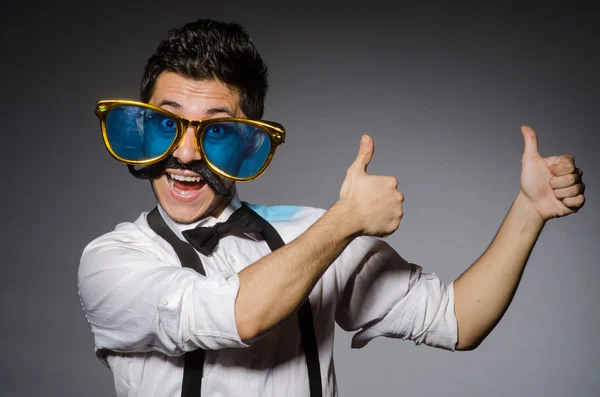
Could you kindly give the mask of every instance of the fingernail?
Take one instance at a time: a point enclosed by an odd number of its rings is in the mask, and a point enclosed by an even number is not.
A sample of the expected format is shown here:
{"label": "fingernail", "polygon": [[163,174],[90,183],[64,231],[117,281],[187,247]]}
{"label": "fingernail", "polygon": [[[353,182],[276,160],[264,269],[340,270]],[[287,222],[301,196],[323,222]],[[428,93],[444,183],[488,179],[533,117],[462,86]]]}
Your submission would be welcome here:
{"label": "fingernail", "polygon": [[368,139],[367,137],[363,135],[361,139],[360,144],[363,146],[367,146],[368,144]]}

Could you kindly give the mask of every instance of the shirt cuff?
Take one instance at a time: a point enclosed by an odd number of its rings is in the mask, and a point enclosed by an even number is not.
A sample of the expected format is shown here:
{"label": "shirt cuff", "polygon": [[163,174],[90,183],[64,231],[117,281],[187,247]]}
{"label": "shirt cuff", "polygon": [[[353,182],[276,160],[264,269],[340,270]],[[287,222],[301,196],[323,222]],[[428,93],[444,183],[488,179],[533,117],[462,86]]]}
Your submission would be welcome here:
{"label": "shirt cuff", "polygon": [[434,273],[422,273],[419,282],[414,286],[406,297],[380,321],[364,328],[352,338],[352,348],[362,348],[371,340],[379,336],[383,336],[413,341],[417,345],[424,344],[429,346],[451,351],[455,350],[457,342],[457,323],[454,310],[454,292],[453,283],[446,287]]}
{"label": "shirt cuff", "polygon": [[168,288],[167,293],[160,296],[157,303],[160,323],[165,333],[184,351],[190,351],[199,348],[207,350],[219,350],[225,348],[241,348],[250,346],[241,340],[237,328],[235,317],[235,303],[240,284],[238,275],[224,272],[219,272],[208,277],[202,276],[191,270],[182,271],[182,276],[175,279]]}

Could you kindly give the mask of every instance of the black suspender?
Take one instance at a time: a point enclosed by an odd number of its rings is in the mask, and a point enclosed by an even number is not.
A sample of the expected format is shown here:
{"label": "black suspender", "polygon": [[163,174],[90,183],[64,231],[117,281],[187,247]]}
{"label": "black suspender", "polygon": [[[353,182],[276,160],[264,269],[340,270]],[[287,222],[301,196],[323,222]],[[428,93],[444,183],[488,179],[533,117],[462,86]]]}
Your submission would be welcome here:
{"label": "black suspender", "polygon": [[[300,327],[301,341],[306,359],[311,397],[322,397],[322,386],[318,350],[310,302],[308,297],[297,312]],[[178,238],[165,222],[156,207],[148,214],[147,221],[150,227],[173,247],[181,262],[182,266],[192,268],[202,275],[206,275],[200,258],[192,246]],[[205,352],[202,348],[186,353],[184,360],[185,365],[182,386],[182,397],[201,397],[201,385]],[[259,215],[254,212],[262,228],[262,235],[272,252],[286,244],[274,227]]]}
{"label": "black suspender", "polygon": [[[174,233],[166,224],[156,207],[148,214],[147,221],[150,227],[173,247],[183,267],[188,267],[205,276],[206,274],[200,259],[193,247],[179,238]],[[205,353],[204,349],[197,349],[184,354],[184,371],[182,385],[182,397],[200,397],[201,383],[203,375],[203,368]]]}

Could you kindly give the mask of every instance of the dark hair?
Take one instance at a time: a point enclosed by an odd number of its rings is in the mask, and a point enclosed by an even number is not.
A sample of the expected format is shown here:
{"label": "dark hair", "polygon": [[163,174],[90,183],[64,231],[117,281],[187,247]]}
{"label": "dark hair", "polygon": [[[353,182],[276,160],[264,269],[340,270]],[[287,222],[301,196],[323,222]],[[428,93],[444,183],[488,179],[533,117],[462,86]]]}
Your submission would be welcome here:
{"label": "dark hair", "polygon": [[153,94],[157,78],[164,72],[173,72],[186,77],[198,80],[217,80],[238,91],[240,95],[240,108],[249,119],[260,119],[264,111],[264,102],[268,86],[268,72],[266,66],[248,34],[240,24],[228,23],[206,19],[200,19],[194,22],[188,23],[181,28],[170,30],[167,38],[159,43],[155,53],[147,62],[140,85],[140,97],[143,102],[148,102]]}

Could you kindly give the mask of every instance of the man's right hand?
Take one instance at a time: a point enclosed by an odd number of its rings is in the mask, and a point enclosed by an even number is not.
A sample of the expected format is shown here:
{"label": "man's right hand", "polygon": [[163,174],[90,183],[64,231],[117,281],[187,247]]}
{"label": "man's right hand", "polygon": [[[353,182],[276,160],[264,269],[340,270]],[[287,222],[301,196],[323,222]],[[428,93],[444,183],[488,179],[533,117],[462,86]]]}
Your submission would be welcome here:
{"label": "man's right hand", "polygon": [[399,226],[403,213],[402,205],[404,200],[403,195],[397,190],[398,180],[392,176],[368,175],[367,167],[373,157],[374,145],[372,138],[364,134],[361,139],[357,158],[349,168],[340,192],[340,200],[333,206],[344,208],[344,216],[358,235],[368,235],[382,237],[392,234]]}

